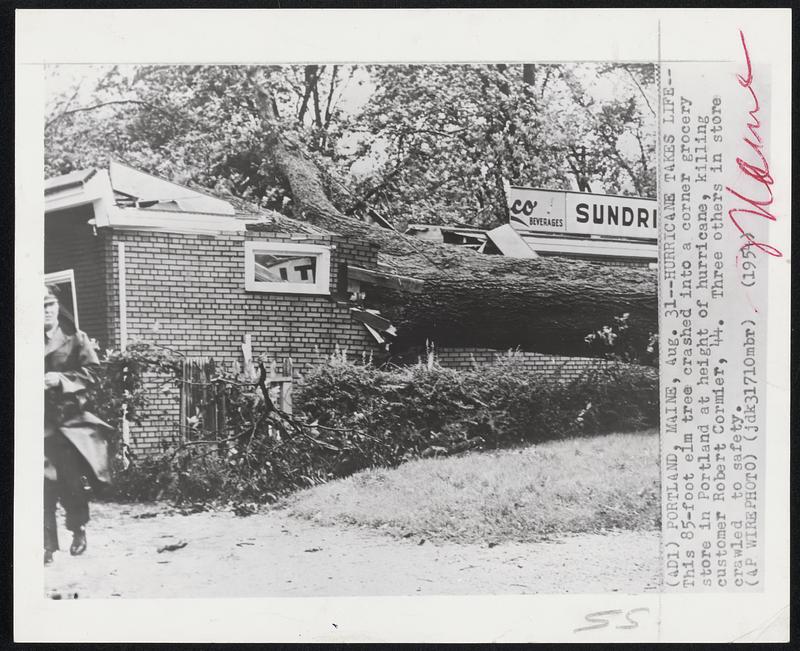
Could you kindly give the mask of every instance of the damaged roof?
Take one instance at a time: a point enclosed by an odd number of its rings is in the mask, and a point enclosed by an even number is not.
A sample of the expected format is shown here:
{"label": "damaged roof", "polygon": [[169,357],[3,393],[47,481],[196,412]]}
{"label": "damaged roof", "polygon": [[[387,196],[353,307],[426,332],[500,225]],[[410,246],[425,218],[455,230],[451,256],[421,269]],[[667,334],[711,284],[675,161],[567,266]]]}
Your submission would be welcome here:
{"label": "damaged roof", "polygon": [[248,215],[261,220],[246,224],[246,230],[257,232],[284,233],[301,233],[316,236],[332,236],[336,234],[308,223],[293,219],[274,211],[261,210],[254,213],[239,213],[242,215]]}
{"label": "damaged roof", "polygon": [[193,183],[179,184],[139,170],[113,160],[109,165],[108,171],[89,168],[50,178],[45,180],[45,196],[52,195],[65,190],[83,188],[91,178],[99,178],[98,172],[105,176],[113,194],[110,201],[122,210],[116,213],[114,226],[123,222],[149,228],[160,226],[158,221],[170,220],[172,226],[179,223],[186,225],[202,222],[206,230],[226,229],[225,223],[239,224],[234,228],[285,235],[332,236],[336,233],[264,208],[223,191],[212,194]]}
{"label": "damaged roof", "polygon": [[258,220],[247,224],[246,229],[257,232],[288,233],[301,233],[311,235],[325,235],[332,236],[338,234],[307,222],[291,218],[276,211],[263,208],[249,201],[225,192],[217,193],[234,207],[237,217]]}
{"label": "damaged roof", "polygon": [[95,175],[97,170],[93,168],[87,169],[75,170],[66,174],[50,178],[45,180],[44,189],[44,194],[46,195],[71,188],[76,187],[80,187]]}
{"label": "damaged roof", "polygon": [[108,170],[113,191],[134,200],[137,207],[158,209],[163,204],[182,211],[234,216],[236,210],[229,202],[197,189],[182,185],[136,169],[115,161],[111,161]]}

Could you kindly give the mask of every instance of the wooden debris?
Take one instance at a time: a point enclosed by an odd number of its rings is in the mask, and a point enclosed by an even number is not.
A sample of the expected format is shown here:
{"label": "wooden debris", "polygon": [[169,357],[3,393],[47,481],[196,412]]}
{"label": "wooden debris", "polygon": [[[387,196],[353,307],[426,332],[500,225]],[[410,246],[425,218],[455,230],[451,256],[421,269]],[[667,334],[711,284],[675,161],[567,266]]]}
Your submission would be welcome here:
{"label": "wooden debris", "polygon": [[158,512],[146,512],[141,514],[135,515],[132,517],[135,519],[143,519],[154,518],[158,516]]}
{"label": "wooden debris", "polygon": [[410,293],[419,293],[422,289],[423,281],[416,278],[370,270],[354,266],[348,266],[348,279],[386,288],[393,289]]}
{"label": "wooden debris", "polygon": [[504,224],[486,233],[487,237],[501,252],[504,256],[514,258],[539,258],[538,254],[527,244],[515,229],[508,224]]}
{"label": "wooden debris", "polygon": [[172,544],[168,544],[158,548],[157,551],[158,553],[162,553],[166,551],[175,551],[183,548],[188,545],[188,541],[181,541]]}
{"label": "wooden debris", "polygon": [[377,311],[371,310],[364,310],[357,308],[351,308],[351,317],[363,323],[379,333],[385,333],[395,337],[396,330],[393,324],[387,319],[380,315]]}

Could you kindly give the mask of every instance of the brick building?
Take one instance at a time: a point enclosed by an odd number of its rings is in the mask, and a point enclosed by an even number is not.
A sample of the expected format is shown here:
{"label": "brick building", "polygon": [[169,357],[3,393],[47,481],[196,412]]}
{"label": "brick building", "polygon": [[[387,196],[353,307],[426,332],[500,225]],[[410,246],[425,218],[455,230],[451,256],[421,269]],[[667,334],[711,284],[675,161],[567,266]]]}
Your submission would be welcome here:
{"label": "brick building", "polygon": [[[352,240],[276,214],[245,214],[227,202],[113,163],[108,170],[79,171],[48,180],[45,186],[45,280],[59,285],[63,314],[98,342],[101,348],[119,348],[123,343],[142,340],[180,352],[187,357],[209,357],[226,366],[243,363],[243,344],[249,345],[253,358],[291,359],[296,377],[340,348],[352,355],[381,354],[381,336],[363,322],[363,312],[354,308],[348,290],[348,267],[354,268],[363,277],[376,268],[377,246]],[[153,402],[150,417],[130,429],[130,446],[139,453],[156,450],[165,437],[181,437],[181,398],[179,388],[166,386]]]}
{"label": "brick building", "polygon": [[[377,246],[359,239],[348,238],[272,212],[247,212],[238,200],[215,197],[112,162],[108,170],[81,170],[45,182],[45,281],[59,285],[62,315],[97,341],[101,349],[117,349],[136,339],[167,348],[197,362],[211,358],[217,366],[246,368],[249,359],[274,360],[278,366],[290,359],[295,380],[338,350],[346,350],[349,357],[381,359],[395,333],[392,324],[378,314],[360,307],[364,289],[370,292],[421,282],[380,272]],[[151,377],[151,403],[141,423],[123,433],[135,453],[157,452],[163,443],[186,438],[190,403],[186,381],[178,386]],[[589,358],[548,356],[533,352],[517,352],[517,359],[536,372],[569,380],[599,360]],[[454,348],[445,341],[435,342],[438,361],[445,366],[461,368],[490,363],[506,352],[485,348]],[[508,227],[495,238],[501,246],[515,245]]]}

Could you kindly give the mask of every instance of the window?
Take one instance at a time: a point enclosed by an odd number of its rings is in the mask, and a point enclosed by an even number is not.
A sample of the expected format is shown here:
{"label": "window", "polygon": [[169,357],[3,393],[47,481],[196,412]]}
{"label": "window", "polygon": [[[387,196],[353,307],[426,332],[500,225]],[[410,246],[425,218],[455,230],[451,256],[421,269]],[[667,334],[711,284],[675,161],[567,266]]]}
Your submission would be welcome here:
{"label": "window", "polygon": [[44,279],[45,284],[53,288],[59,303],[59,320],[62,326],[66,325],[67,330],[77,330],[79,326],[74,274],[72,269],[45,274]]}
{"label": "window", "polygon": [[316,245],[289,243],[265,242],[245,242],[245,288],[249,291],[283,293],[330,294],[330,252],[328,248]]}

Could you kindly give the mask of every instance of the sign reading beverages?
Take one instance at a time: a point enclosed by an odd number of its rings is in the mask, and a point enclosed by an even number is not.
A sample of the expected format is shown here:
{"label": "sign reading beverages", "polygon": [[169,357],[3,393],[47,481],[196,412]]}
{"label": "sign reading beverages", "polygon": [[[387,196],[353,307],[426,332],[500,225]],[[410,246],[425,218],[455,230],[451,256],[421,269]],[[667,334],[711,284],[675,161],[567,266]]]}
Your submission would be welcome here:
{"label": "sign reading beverages", "polygon": [[634,238],[657,239],[657,200],[640,198],[576,192],[543,190],[510,186],[506,186],[506,194],[511,226],[517,230]]}

